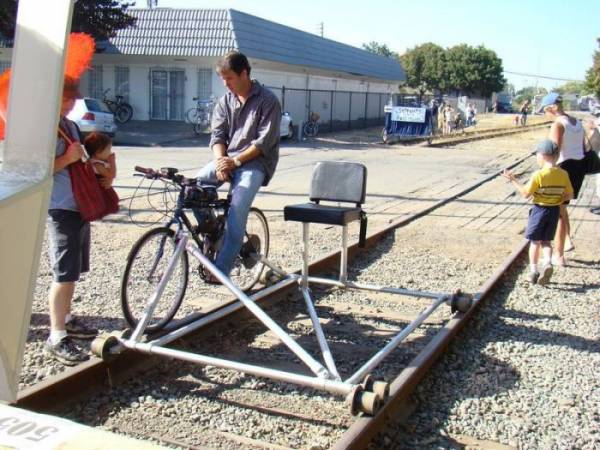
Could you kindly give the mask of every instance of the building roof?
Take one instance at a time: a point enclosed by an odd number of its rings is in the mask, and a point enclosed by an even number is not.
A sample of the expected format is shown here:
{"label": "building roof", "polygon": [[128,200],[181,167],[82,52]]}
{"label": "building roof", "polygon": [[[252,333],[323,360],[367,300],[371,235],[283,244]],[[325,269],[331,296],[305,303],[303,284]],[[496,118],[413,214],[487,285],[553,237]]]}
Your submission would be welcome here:
{"label": "building roof", "polygon": [[156,8],[152,9],[129,9],[128,13],[137,18],[136,26],[118,31],[116,36],[108,41],[98,43],[98,48],[109,54],[192,57],[197,56],[220,56],[232,49],[239,50],[248,57],[281,63],[346,73],[355,76],[362,76],[391,81],[405,81],[404,71],[397,60],[385,57],[354,47],[231,9],[178,9]]}

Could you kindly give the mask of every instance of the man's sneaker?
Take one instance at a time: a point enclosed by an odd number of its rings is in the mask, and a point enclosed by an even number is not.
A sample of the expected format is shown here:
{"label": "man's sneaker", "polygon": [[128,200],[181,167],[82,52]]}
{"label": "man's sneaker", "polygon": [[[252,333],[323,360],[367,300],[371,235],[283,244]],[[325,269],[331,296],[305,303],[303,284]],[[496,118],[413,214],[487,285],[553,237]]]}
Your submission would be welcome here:
{"label": "man's sneaker", "polygon": [[68,336],[66,336],[57,343],[53,345],[48,341],[45,342],[44,347],[45,352],[58,361],[66,365],[73,366],[84,361],[89,359],[89,356]]}
{"label": "man's sneaker", "polygon": [[529,275],[528,280],[530,284],[537,284],[540,274],[537,272],[530,272]]}
{"label": "man's sneaker", "polygon": [[551,277],[553,273],[553,268],[551,264],[548,264],[544,266],[537,282],[540,285],[545,285],[549,282]]}
{"label": "man's sneaker", "polygon": [[98,330],[94,328],[90,328],[85,326],[77,317],[73,317],[70,321],[65,324],[65,328],[67,332],[68,336],[73,338],[86,339],[91,339],[95,338],[98,334]]}

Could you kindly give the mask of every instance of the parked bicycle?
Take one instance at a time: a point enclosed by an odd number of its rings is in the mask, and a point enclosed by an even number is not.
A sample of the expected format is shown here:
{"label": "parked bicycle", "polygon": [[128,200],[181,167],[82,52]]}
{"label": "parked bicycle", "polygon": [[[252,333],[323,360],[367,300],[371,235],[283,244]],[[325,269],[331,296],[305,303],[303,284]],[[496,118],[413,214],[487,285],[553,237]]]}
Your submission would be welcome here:
{"label": "parked bicycle", "polygon": [[196,106],[188,110],[185,115],[185,118],[187,122],[192,124],[195,134],[199,135],[209,133],[211,130],[210,126],[211,124],[212,114],[214,106],[214,99],[203,100],[195,97],[192,99],[197,102]]}
{"label": "parked bicycle", "polygon": [[[182,233],[187,233],[193,240],[193,249],[198,250],[213,262],[222,244],[225,225],[229,211],[230,195],[220,200],[215,186],[198,186],[196,178],[187,178],[179,173],[177,168],[163,168],[156,170],[136,166],[134,170],[147,179],[164,181],[166,189],[173,186],[179,191],[176,206],[169,214],[169,219],[164,225],[150,230],[141,236],[130,250],[121,281],[121,303],[124,316],[129,325],[134,328],[142,315],[150,297],[156,289],[168,267]],[[250,289],[259,281],[265,265],[260,261],[268,256],[269,246],[269,231],[267,221],[263,213],[258,208],[252,207],[249,214],[242,246],[229,277],[243,292]],[[188,248],[181,255],[171,276],[166,283],[162,296],[147,331],[155,331],[162,328],[174,318],[181,304],[188,284],[189,269]],[[195,208],[203,219],[201,223],[194,226],[185,212]],[[198,268],[198,275],[202,280],[206,280],[207,270],[201,263]]]}
{"label": "parked bicycle", "polygon": [[319,130],[319,126],[318,122],[320,118],[319,114],[315,112],[311,112],[309,116],[309,120],[303,125],[303,134],[308,137],[313,137],[317,135]]}
{"label": "parked bicycle", "polygon": [[106,96],[110,90],[110,88],[103,92],[103,98],[102,100],[108,108],[113,114],[117,122],[122,124],[128,122],[132,118],[133,114],[133,110],[132,106],[128,103],[124,101],[123,96],[119,95],[115,95],[115,100],[111,100]]}

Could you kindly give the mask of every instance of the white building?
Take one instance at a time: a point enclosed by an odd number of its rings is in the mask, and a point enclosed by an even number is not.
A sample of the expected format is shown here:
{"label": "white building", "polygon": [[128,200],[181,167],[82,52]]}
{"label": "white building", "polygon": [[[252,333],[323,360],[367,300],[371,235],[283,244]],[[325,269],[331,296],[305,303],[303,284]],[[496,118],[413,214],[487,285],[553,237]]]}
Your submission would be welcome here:
{"label": "white building", "polygon": [[[182,9],[131,9],[127,12],[137,18],[136,26],[119,31],[112,40],[99,43],[92,69],[83,76],[81,88],[82,94],[101,99],[104,90],[111,89],[109,96],[119,93],[133,106],[135,120],[183,120],[185,111],[194,106],[193,97],[207,98],[221,95],[226,91],[214,70],[217,58],[233,48],[248,56],[252,69],[251,76],[273,90],[296,121],[305,120],[311,110],[319,112],[324,122],[351,122],[381,117],[387,94],[397,91],[398,84],[406,78],[398,61],[234,10]],[[11,49],[0,47],[0,65],[9,66]]]}

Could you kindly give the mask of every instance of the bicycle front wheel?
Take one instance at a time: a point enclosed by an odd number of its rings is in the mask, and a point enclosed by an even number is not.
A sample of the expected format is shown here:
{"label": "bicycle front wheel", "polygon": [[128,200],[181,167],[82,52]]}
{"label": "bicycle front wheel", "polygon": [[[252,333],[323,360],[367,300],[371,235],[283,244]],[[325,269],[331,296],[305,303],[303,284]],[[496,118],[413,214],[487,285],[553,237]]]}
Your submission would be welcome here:
{"label": "bicycle front wheel", "polygon": [[239,254],[234,263],[234,266],[230,274],[230,280],[244,292],[252,288],[258,281],[264,269],[264,263],[260,262],[260,258],[268,258],[270,239],[268,225],[266,218],[262,212],[257,208],[252,207],[249,213],[243,243]]}
{"label": "bicycle front wheel", "polygon": [[185,114],[185,121],[188,123],[192,124],[196,123],[198,115],[198,110],[197,106],[192,108],[188,109]]}
{"label": "bicycle front wheel", "polygon": [[207,116],[198,116],[194,125],[194,131],[196,135],[201,135],[210,133],[210,118]]}
{"label": "bicycle front wheel", "polygon": [[124,104],[118,106],[115,112],[115,120],[120,123],[122,124],[127,122],[131,119],[133,114],[133,110],[131,106]]}
{"label": "bicycle front wheel", "polygon": [[304,135],[308,137],[312,137],[315,136],[315,124],[312,122],[306,122],[303,127],[303,131]]}
{"label": "bicycle front wheel", "polygon": [[[149,299],[155,291],[176,249],[175,233],[171,228],[162,227],[153,229],[144,234],[133,246],[128,256],[126,267],[121,280],[121,303],[124,316],[128,324],[133,328],[137,325],[145,309]],[[172,320],[180,306],[186,291],[188,280],[188,268],[189,264],[187,252],[183,251],[157,305],[145,331],[151,332],[159,330]]]}

